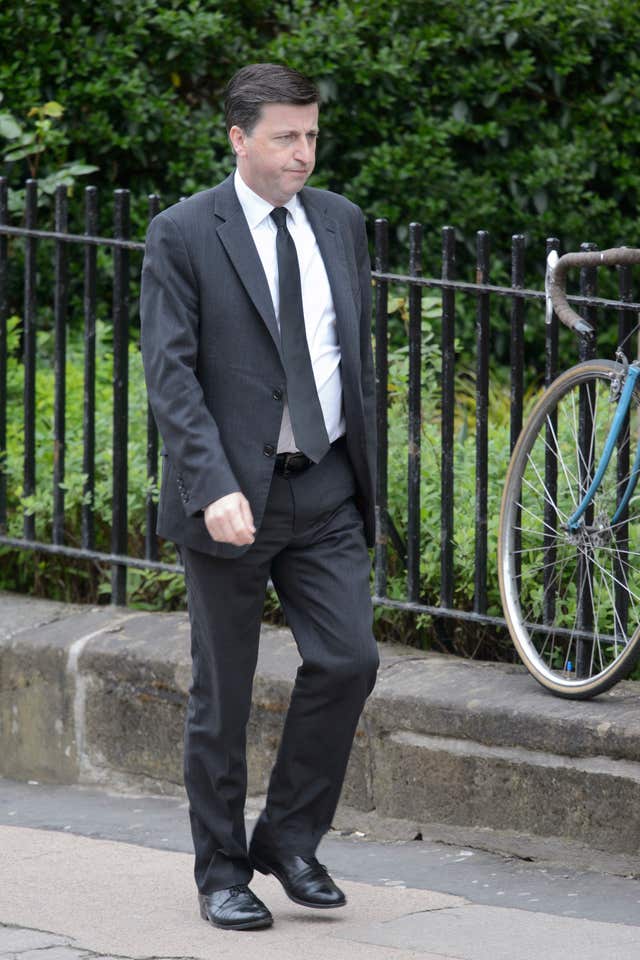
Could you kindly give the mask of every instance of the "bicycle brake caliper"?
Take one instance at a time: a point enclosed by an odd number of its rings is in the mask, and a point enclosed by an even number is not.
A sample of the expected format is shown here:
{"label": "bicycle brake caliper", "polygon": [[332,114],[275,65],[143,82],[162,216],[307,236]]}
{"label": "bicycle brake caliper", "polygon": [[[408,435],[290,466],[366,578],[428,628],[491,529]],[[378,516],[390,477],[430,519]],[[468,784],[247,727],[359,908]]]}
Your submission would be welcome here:
{"label": "bicycle brake caliper", "polygon": [[623,367],[623,371],[612,378],[611,383],[609,401],[611,403],[617,403],[622,392],[623,387],[627,377],[629,367],[629,363],[624,353],[620,349],[616,349],[616,359]]}

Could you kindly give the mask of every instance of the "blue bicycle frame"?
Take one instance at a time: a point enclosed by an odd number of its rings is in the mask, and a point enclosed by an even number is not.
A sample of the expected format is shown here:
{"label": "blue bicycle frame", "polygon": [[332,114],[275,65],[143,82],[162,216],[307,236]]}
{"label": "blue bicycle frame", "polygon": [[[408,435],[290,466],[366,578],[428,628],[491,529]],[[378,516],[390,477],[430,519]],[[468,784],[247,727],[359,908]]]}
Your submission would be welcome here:
{"label": "blue bicycle frame", "polygon": [[[592,501],[607,468],[624,422],[630,407],[634,389],[640,373],[640,366],[631,365],[628,370],[625,382],[618,405],[605,445],[601,459],[592,482],[584,497],[576,510],[567,521],[567,528],[569,532],[574,533],[578,531],[582,517]],[[640,474],[640,443],[638,443],[633,466],[624,494],[610,523],[611,526],[615,525],[621,517],[633,494]]]}

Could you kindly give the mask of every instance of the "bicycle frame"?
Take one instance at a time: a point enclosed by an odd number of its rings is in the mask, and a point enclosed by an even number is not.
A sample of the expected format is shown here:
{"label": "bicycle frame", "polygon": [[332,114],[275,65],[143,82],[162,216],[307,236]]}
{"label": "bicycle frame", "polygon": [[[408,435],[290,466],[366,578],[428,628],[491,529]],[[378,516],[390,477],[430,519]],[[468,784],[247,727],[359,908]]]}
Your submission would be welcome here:
{"label": "bicycle frame", "polygon": [[[629,367],[616,412],[608,435],[600,462],[590,486],[578,507],[567,521],[567,528],[570,533],[576,533],[580,526],[580,521],[593,499],[608,466],[616,443],[628,412],[633,394],[640,372],[640,366],[633,364]],[[623,496],[610,523],[613,527],[623,514],[634,492],[640,473],[640,444],[638,444],[636,451],[633,467]]]}
{"label": "bicycle frame", "polygon": [[[562,322],[581,336],[593,337],[593,328],[568,305],[565,289],[566,275],[570,267],[634,264],[640,262],[640,249],[628,248],[614,248],[610,250],[567,254],[560,259],[556,251],[551,251],[547,259],[547,268],[545,280],[546,300],[546,323],[550,322],[554,310]],[[640,369],[638,365],[632,364],[628,369],[624,387],[600,463],[592,482],[581,502],[567,522],[567,528],[570,533],[576,533],[580,526],[580,521],[592,501],[606,471],[629,408]],[[636,451],[633,469],[624,494],[611,521],[612,526],[620,519],[634,492],[640,474],[640,443]]]}

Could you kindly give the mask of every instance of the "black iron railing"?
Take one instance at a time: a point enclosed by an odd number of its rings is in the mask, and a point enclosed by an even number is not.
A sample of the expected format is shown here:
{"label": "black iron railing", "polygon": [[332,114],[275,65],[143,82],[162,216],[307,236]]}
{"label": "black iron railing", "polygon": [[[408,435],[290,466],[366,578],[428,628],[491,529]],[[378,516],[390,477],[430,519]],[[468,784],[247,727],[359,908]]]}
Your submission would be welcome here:
{"label": "black iron railing", "polygon": [[[406,275],[388,272],[389,250],[388,223],[379,219],[375,226],[375,268],[372,275],[376,284],[375,315],[379,445],[377,507],[378,534],[375,555],[375,603],[421,614],[491,626],[505,626],[504,618],[487,614],[488,551],[487,546],[489,468],[488,448],[490,349],[490,304],[493,297],[510,299],[510,450],[514,447],[522,426],[525,364],[524,349],[525,303],[530,300],[538,304],[539,323],[543,324],[544,290],[525,288],[525,237],[518,233],[511,238],[511,286],[490,284],[489,237],[486,231],[477,232],[475,283],[455,279],[455,228],[442,228],[441,278],[420,277],[421,224],[410,224],[410,272]],[[459,610],[454,607],[455,580],[454,475],[454,404],[456,380],[455,334],[457,294],[470,294],[476,299],[475,417],[475,517],[473,610]],[[421,292],[425,289],[440,290],[442,303],[441,349],[440,550],[440,596],[431,604],[420,599],[419,567],[422,548],[420,523],[421,383],[420,334]],[[387,391],[388,289],[391,284],[401,285],[409,290],[409,321],[410,365],[408,399],[407,530],[405,546],[387,510],[388,420]],[[630,267],[618,268],[618,299],[598,297],[596,269],[581,271],[580,294],[569,298],[595,327],[597,308],[614,309],[618,315],[618,342],[627,340],[638,319],[640,304],[632,300]],[[400,600],[387,597],[387,554],[391,545],[406,561],[406,597]],[[545,327],[544,382],[548,385],[558,374],[559,325],[556,315]],[[595,357],[595,341],[578,340],[578,359]],[[548,239],[544,256],[560,246],[558,238]],[[592,244],[582,244],[581,249],[596,249]]]}
{"label": "black iron railing", "polygon": [[[408,274],[389,272],[389,226],[379,219],[374,228],[375,323],[378,438],[377,540],[374,553],[374,602],[387,607],[485,625],[503,625],[505,621],[487,612],[487,546],[489,469],[488,429],[491,306],[497,299],[510,301],[510,436],[512,448],[522,424],[524,383],[524,327],[526,302],[535,302],[542,325],[544,291],[525,287],[525,239],[519,234],[512,239],[510,286],[490,283],[489,235],[483,230],[477,233],[475,281],[457,280],[455,229],[443,228],[440,278],[422,276],[423,229],[419,223],[410,224]],[[97,190],[89,186],[84,192],[84,233],[69,232],[66,188],[56,192],[54,230],[39,228],[37,182],[27,181],[23,227],[10,224],[7,181],[0,177],[0,457],[7,448],[7,321],[11,312],[21,312],[24,379],[24,436],[23,495],[31,498],[37,491],[36,460],[36,333],[38,313],[37,259],[41,244],[53,246],[53,330],[54,344],[53,491],[50,541],[37,540],[35,514],[23,510],[22,536],[10,535],[6,476],[0,462],[0,545],[111,564],[111,600],[118,605],[127,602],[127,567],[179,572],[180,564],[163,561],[155,533],[158,471],[158,435],[151,411],[147,408],[146,507],[143,556],[128,555],[129,529],[127,512],[128,474],[129,376],[128,351],[130,336],[132,279],[145,245],[130,239],[129,191],[115,191],[113,237],[99,236]],[[457,299],[462,296],[475,298],[475,569],[473,610],[455,609],[454,444],[454,407],[456,391],[455,342]],[[422,359],[421,352],[422,301],[425,290],[439,290],[442,306],[440,392],[440,592],[428,601],[421,595],[420,562],[424,547],[421,527]],[[111,318],[113,341],[113,433],[111,537],[109,550],[96,548],[94,499],[96,479],[96,377],[97,253],[102,247],[112,251]],[[83,248],[83,291],[84,361],[82,469],[84,480],[79,545],[65,540],[66,347],[69,318],[69,245]],[[388,335],[390,287],[407,293],[409,343],[406,530],[402,536],[388,511]],[[570,298],[591,315],[600,307],[612,307],[619,312],[622,337],[640,308],[632,299],[629,268],[619,269],[619,300],[598,298],[593,271],[583,271],[580,296]],[[545,329],[545,382],[554,379],[558,365],[558,326],[555,319]],[[388,597],[389,552],[392,548],[407,573],[405,597]],[[23,245],[23,295],[19,310],[15,303],[15,276],[9,240],[18,237]],[[159,211],[159,198],[149,197],[149,219]],[[558,240],[548,240],[546,252],[559,246]],[[580,345],[581,356],[594,345]]]}

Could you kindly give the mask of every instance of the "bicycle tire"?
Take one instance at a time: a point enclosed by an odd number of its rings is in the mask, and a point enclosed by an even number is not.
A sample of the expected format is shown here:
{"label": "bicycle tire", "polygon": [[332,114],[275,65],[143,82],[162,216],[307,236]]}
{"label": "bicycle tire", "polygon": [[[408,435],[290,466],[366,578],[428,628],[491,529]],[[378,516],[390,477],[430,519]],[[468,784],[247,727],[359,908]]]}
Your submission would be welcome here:
{"label": "bicycle tire", "polygon": [[604,692],[629,674],[640,654],[640,484],[618,523],[610,524],[631,471],[636,443],[640,442],[640,389],[635,389],[627,418],[605,475],[578,530],[571,532],[565,524],[588,488],[600,458],[625,374],[625,366],[605,359],[580,363],[561,374],[537,401],[514,448],[505,483],[501,508],[498,541],[499,584],[505,617],[513,642],[524,664],[535,679],[554,694],[570,699],[587,699]]}

